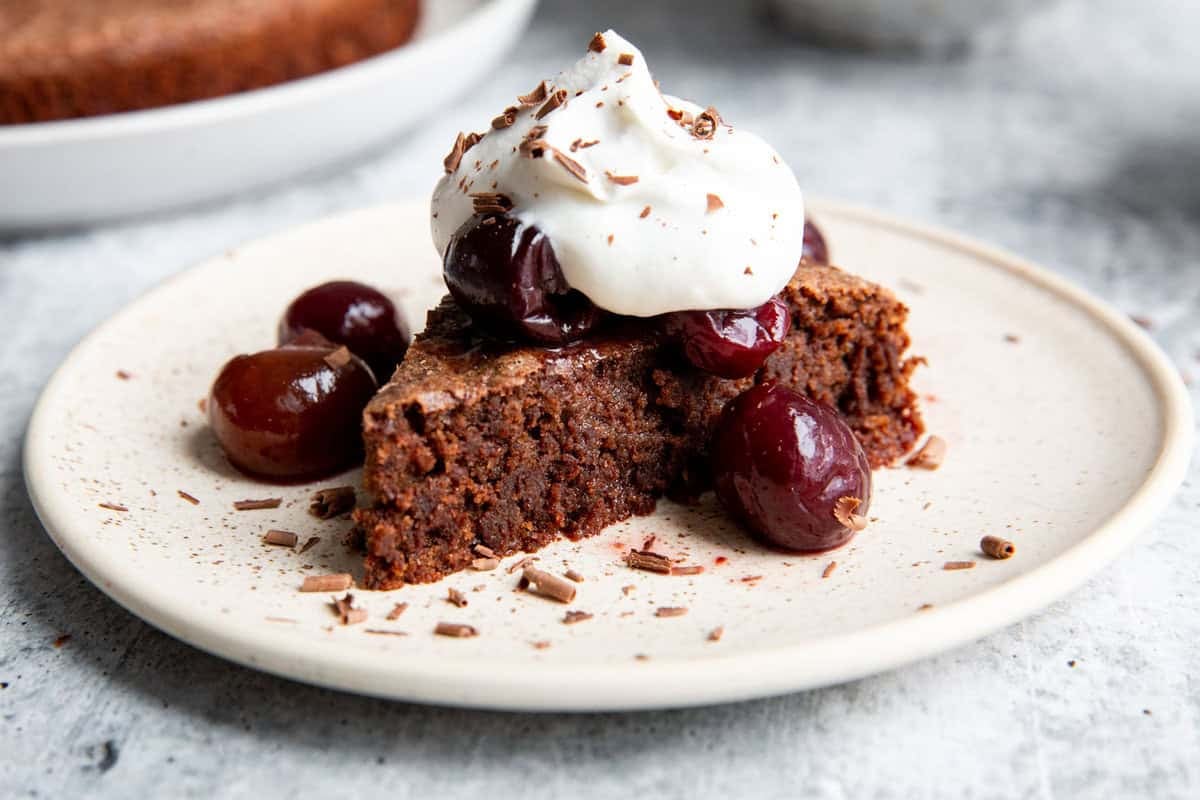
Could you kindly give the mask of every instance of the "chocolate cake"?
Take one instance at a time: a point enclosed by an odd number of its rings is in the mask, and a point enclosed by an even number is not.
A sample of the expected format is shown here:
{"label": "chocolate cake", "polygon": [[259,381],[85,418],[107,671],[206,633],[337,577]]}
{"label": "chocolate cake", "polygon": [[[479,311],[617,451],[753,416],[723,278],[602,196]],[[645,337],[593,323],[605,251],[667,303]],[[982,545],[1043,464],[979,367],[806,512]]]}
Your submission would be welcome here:
{"label": "chocolate cake", "polygon": [[708,487],[705,448],[717,416],[727,401],[755,382],[776,380],[837,408],[860,440],[873,467],[890,463],[909,450],[924,429],[907,380],[920,359],[907,357],[906,309],[888,290],[831,267],[802,265],[782,295],[793,315],[790,335],[753,378],[727,381],[689,366],[643,321],[631,321],[562,349],[502,344],[477,334],[466,314],[448,299],[434,310],[389,384],[378,393],[364,412],[365,486],[375,496],[375,506],[355,512],[366,548],[365,585],[378,590],[431,581],[470,565],[478,543],[501,555],[538,549],[561,535],[576,538],[595,534],[609,524],[654,510],[656,499],[670,492],[693,497]]}
{"label": "chocolate cake", "polygon": [[272,85],[349,64],[400,45],[410,39],[418,18],[419,0],[103,0],[5,0],[0,3],[0,124],[24,123],[116,113],[214,97]]}

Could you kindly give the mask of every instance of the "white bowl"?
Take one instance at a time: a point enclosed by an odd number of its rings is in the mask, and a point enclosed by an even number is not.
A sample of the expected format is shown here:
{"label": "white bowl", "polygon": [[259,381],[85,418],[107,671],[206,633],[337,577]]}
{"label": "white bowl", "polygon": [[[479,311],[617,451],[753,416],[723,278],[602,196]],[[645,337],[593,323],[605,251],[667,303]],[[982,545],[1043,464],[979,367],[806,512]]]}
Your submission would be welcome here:
{"label": "white bowl", "polygon": [[272,87],[211,100],[93,118],[0,127],[0,231],[72,225],[183,206],[278,182],[340,161],[357,152],[380,145],[480,79],[514,42],[530,18],[537,0],[429,0],[414,40],[398,49],[343,68]]}

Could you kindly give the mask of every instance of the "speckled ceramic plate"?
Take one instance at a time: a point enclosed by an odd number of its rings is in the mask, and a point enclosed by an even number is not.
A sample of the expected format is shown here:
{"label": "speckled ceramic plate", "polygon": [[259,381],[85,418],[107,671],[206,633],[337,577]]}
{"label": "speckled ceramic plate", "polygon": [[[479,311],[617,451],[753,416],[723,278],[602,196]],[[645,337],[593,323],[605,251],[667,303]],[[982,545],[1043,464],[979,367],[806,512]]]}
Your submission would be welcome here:
{"label": "speckled ceramic plate", "polygon": [[[890,286],[910,305],[913,346],[930,361],[917,377],[930,429],[949,441],[948,457],[939,471],[896,469],[877,472],[872,524],[847,548],[817,557],[784,556],[752,545],[710,501],[694,509],[663,503],[656,514],[613,527],[583,543],[560,542],[538,553],[543,568],[574,568],[586,577],[571,608],[595,615],[585,622],[563,625],[565,607],[512,589],[517,579],[505,570],[456,574],[437,584],[354,594],[370,618],[357,626],[336,625],[326,595],[297,592],[305,574],[359,570],[357,559],[338,542],[350,523],[314,519],[305,510],[314,487],[359,482],[357,473],[310,485],[276,488],[249,481],[227,467],[196,404],[228,356],[270,346],[279,313],[297,291],[328,278],[352,276],[391,290],[415,325],[443,291],[422,205],[375,208],[340,216],[240,248],[185,272],[134,303],[79,344],[44,391],[27,433],[25,468],[30,495],[51,537],[84,575],[130,611],[187,642],[240,663],[304,681],[388,698],[507,709],[625,709],[710,703],[781,693],[857,678],[954,647],[1019,619],[1079,586],[1146,528],[1181,480],[1190,452],[1191,408],[1175,370],[1145,335],[1121,315],[1038,267],[969,241],[854,209],[824,204],[814,208],[844,266]],[[706,568],[699,576],[669,577],[626,569],[619,556],[653,533],[657,549]],[[1011,537],[1019,552],[1008,561],[987,561],[977,550],[982,534]],[[320,539],[305,552],[264,545],[260,538],[269,527]],[[438,621],[471,623],[478,637],[454,640],[431,634]],[[235,499],[282,496],[275,510],[234,511]],[[452,586],[470,598],[463,609],[444,600]],[[945,561],[976,561],[973,569],[946,572]],[[663,606],[688,608],[686,616],[656,617]],[[409,607],[397,620],[386,615],[400,601]]]}

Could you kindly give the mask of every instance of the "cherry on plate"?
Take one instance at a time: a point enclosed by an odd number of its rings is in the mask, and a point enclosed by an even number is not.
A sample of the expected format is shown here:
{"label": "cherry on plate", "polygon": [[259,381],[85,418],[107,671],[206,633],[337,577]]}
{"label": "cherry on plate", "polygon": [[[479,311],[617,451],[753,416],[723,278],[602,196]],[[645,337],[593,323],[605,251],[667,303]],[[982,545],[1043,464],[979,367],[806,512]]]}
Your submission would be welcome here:
{"label": "cherry on plate", "polygon": [[763,541],[786,550],[811,552],[832,549],[845,543],[864,526],[871,492],[871,470],[860,443],[836,410],[770,381],[747,390],[729,402],[720,417],[712,442],[711,459],[715,490],[722,505]]}
{"label": "cherry on plate", "polygon": [[354,281],[340,280],[325,283],[307,290],[291,302],[279,323],[278,340],[279,345],[288,344],[305,330],[314,331],[335,343],[344,345],[369,365],[378,381],[387,382],[407,350],[410,335],[391,300],[373,287]]}
{"label": "cherry on plate", "polygon": [[802,259],[811,263],[820,264],[830,264],[827,244],[822,232],[814,223],[806,221],[804,226],[803,237]]}
{"label": "cherry on plate", "polygon": [[477,214],[466,221],[451,238],[443,259],[445,282],[456,302],[481,326],[500,336],[553,346],[566,344],[582,338],[601,321],[603,314],[586,296],[568,286],[550,241],[536,226],[522,224],[519,220],[504,214]]}
{"label": "cherry on plate", "polygon": [[776,296],[759,307],[743,310],[685,311],[666,315],[663,322],[664,330],[679,343],[685,357],[693,365],[724,378],[739,378],[754,374],[785,339],[790,328],[790,315],[787,305]]}
{"label": "cherry on plate", "polygon": [[368,366],[345,348],[300,347],[285,347],[235,357],[225,364],[212,385],[208,402],[209,424],[231,463],[252,476],[279,481],[296,481],[329,476],[351,466],[362,457],[360,424],[363,409],[378,387]]}

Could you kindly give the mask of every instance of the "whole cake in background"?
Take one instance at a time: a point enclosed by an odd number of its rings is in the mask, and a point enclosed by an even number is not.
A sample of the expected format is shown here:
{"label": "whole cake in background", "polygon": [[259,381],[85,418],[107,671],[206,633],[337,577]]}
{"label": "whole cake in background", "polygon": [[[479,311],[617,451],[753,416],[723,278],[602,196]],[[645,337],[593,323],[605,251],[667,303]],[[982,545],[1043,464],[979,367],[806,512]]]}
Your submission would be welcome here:
{"label": "whole cake in background", "polygon": [[118,113],[222,96],[277,84],[350,64],[398,46],[410,40],[419,17],[419,0],[102,0],[1,0],[0,5],[0,124],[16,124]]}

